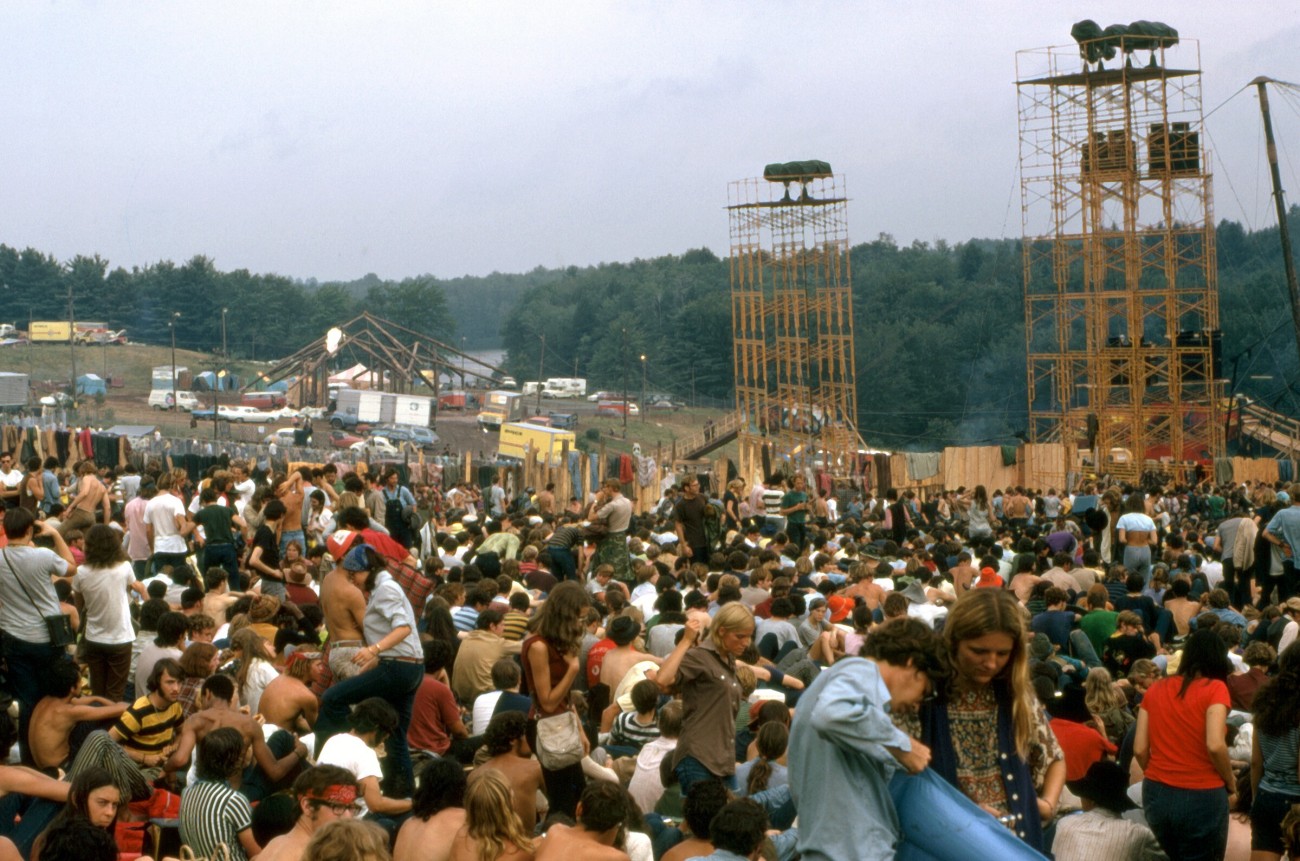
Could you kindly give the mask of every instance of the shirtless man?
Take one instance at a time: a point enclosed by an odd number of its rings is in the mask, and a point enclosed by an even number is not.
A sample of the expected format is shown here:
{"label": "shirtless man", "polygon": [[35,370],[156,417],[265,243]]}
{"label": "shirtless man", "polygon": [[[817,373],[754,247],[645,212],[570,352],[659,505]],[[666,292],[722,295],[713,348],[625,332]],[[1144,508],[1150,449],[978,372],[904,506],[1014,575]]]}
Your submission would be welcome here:
{"label": "shirtless man", "polygon": [[271,840],[257,857],[262,861],[300,861],[313,834],[325,825],[340,818],[350,818],[356,814],[355,800],[359,793],[359,787],[355,778],[348,770],[338,766],[322,765],[306,769],[294,782],[293,791],[299,806],[300,814],[294,826],[290,831]]}
{"label": "shirtless man", "polygon": [[512,788],[514,808],[526,830],[531,832],[537,823],[536,795],[543,782],[541,765],[532,757],[532,751],[526,739],[526,716],[519,712],[502,712],[491,719],[485,734],[484,743],[491,758],[483,765],[500,770]]}
{"label": "shirtless man", "polygon": [[311,480],[310,468],[303,467],[289,475],[286,479],[275,488],[275,496],[285,505],[285,513],[279,524],[278,536],[281,556],[290,541],[297,540],[301,546],[306,546],[305,536],[302,524],[302,511],[305,499],[304,484],[309,485]]}
{"label": "shirtless man", "polygon": [[610,623],[607,634],[614,641],[615,647],[606,653],[600,666],[600,682],[608,686],[612,697],[627,673],[634,665],[646,661],[659,665],[663,664],[663,659],[637,649],[635,643],[642,627],[635,620],[621,615]]}
{"label": "shirtless man", "polygon": [[596,780],[588,783],[576,807],[578,824],[573,827],[557,824],[553,825],[538,844],[534,857],[535,861],[627,861],[628,856],[613,846],[620,827],[626,817],[626,794],[617,784]]}
{"label": "shirtless man", "polygon": [[441,758],[432,761],[422,769],[419,785],[414,794],[411,815],[400,828],[393,850],[393,861],[449,861],[452,844],[458,832],[464,827],[466,814],[463,804],[463,798],[466,787],[466,773],[455,759]]}
{"label": "shirtless man", "polygon": [[[358,664],[353,663],[353,658],[366,647],[363,630],[366,601],[363,593],[351,580],[348,571],[337,565],[330,573],[326,574],[321,584],[320,603],[329,637],[327,648],[328,665],[337,682],[358,675],[361,670]],[[332,545],[330,554],[341,560],[343,553],[335,554]],[[336,539],[330,538],[331,545]]]}
{"label": "shirtless man", "polygon": [[275,783],[285,778],[297,766],[306,761],[308,748],[300,741],[295,740],[294,750],[278,760],[267,744],[260,724],[256,719],[237,708],[235,704],[235,683],[229,675],[215,674],[204,681],[200,695],[201,710],[186,720],[182,727],[177,746],[164,766],[164,773],[169,775],[188,766],[193,751],[206,735],[213,730],[224,727],[234,728],[242,734],[246,744],[251,744],[254,760],[270,782]]}
{"label": "shirtless man", "polygon": [[962,550],[957,557],[957,564],[950,568],[950,572],[956,596],[960,597],[969,591],[978,578],[978,571],[972,563],[971,553]]}
{"label": "shirtless man", "polygon": [[874,611],[882,604],[885,598],[885,589],[874,581],[875,572],[873,567],[864,561],[855,564],[851,567],[849,577],[851,583],[843,594],[851,599],[862,596],[868,608]]}
{"label": "shirtless man", "polygon": [[43,770],[66,769],[72,758],[70,737],[79,722],[113,721],[129,706],[124,702],[115,702],[99,697],[75,697],[80,687],[80,674],[77,665],[69,660],[51,663],[45,674],[46,694],[34,707],[29,732],[29,743],[35,766]]}
{"label": "shirtless man", "polygon": [[266,723],[294,733],[303,734],[310,733],[315,723],[319,707],[319,702],[308,686],[312,677],[313,665],[318,655],[299,651],[291,655],[283,672],[267,685],[260,699],[258,713]]}
{"label": "shirtless man", "polygon": [[204,575],[204,582],[206,590],[201,605],[202,613],[216,620],[224,620],[226,616],[226,610],[242,597],[242,593],[229,592],[228,575],[224,568],[212,567],[207,570]]}

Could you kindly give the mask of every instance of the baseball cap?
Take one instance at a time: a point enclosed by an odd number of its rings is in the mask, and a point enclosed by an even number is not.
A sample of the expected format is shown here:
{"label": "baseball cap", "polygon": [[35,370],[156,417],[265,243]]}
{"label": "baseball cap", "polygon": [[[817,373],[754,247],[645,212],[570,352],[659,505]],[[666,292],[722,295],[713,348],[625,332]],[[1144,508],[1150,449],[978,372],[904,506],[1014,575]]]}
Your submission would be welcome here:
{"label": "baseball cap", "polygon": [[358,533],[347,530],[338,530],[329,536],[326,541],[326,548],[331,557],[337,561],[342,561],[348,551],[360,537]]}

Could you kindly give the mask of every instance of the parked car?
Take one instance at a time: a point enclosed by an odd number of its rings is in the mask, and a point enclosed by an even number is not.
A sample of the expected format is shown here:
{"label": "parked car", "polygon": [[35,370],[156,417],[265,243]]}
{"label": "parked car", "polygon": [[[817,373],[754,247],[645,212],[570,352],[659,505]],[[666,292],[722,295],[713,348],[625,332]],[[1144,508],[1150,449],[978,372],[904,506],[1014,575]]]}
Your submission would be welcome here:
{"label": "parked car", "polygon": [[[561,429],[574,429],[577,425],[577,416],[569,413],[562,413],[551,411],[547,417],[549,426]],[[536,421],[535,418],[529,421]]]}
{"label": "parked car", "polygon": [[371,456],[376,455],[396,457],[401,455],[402,451],[385,437],[373,436],[367,439],[361,440],[351,445],[351,450]]}
{"label": "parked car", "polygon": [[[169,389],[155,389],[150,392],[147,403],[153,408],[159,410],[169,410],[173,408],[173,392]],[[175,399],[179,404],[181,410],[189,411],[201,407],[198,399],[192,392],[178,389],[175,393]]]}
{"label": "parked car", "polygon": [[414,425],[377,425],[372,429],[372,433],[388,438],[392,443],[409,442],[421,448],[430,449],[434,448],[440,441],[438,435],[428,428]]}
{"label": "parked car", "polygon": [[603,401],[599,402],[596,412],[596,416],[611,417],[622,417],[626,411],[627,416],[640,416],[640,411],[637,404],[618,400],[613,401]]}
{"label": "parked car", "polygon": [[676,411],[686,406],[683,403],[674,401],[669,397],[665,395],[652,395],[647,397],[646,402],[647,409],[654,410],[665,410]]}
{"label": "parked car", "polygon": [[267,435],[263,441],[268,444],[290,445],[294,445],[294,435],[297,429],[293,428],[280,428]]}
{"label": "parked car", "polygon": [[330,445],[337,448],[351,448],[354,444],[365,441],[364,437],[341,430],[335,429],[330,431]]}
{"label": "parked car", "polygon": [[621,400],[623,393],[608,391],[598,391],[587,396],[587,401],[592,402],[597,402],[611,400]]}
{"label": "parked car", "polygon": [[218,410],[218,416],[226,421],[245,423],[271,423],[277,420],[278,416],[258,409],[254,407],[238,405],[222,406]]}

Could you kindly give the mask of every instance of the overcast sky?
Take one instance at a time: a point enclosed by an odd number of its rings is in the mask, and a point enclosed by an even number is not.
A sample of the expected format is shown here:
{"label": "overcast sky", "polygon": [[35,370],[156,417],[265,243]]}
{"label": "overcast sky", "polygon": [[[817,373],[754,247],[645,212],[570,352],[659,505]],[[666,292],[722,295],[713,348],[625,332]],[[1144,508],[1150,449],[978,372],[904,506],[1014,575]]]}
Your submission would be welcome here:
{"label": "overcast sky", "polygon": [[[1200,44],[1207,112],[1259,74],[1300,82],[1300,18],[1291,2],[1035,3],[913,2],[325,2],[33,2],[6,3],[0,69],[6,83],[0,149],[0,242],[68,257],[97,253],[125,267],[208,254],[219,267],[324,279],[480,274],[655,256],[704,245],[725,254],[727,182],[760,174],[766,162],[818,157],[846,176],[853,242],[890,232],[901,242],[1020,235],[1015,76],[1017,50],[1070,43],[1069,26],[1085,14],[1103,25],[1141,18],[1166,21]],[[1215,176],[1216,214],[1258,227],[1272,224],[1254,91],[1236,97],[1208,120]],[[1290,200],[1300,203],[1300,100],[1274,100]]]}

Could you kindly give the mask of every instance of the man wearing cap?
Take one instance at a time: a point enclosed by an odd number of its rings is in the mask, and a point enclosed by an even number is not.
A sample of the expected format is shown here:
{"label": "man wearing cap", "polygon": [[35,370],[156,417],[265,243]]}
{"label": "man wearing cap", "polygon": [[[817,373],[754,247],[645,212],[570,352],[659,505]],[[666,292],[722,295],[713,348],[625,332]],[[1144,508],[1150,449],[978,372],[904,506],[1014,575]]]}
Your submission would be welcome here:
{"label": "man wearing cap", "polygon": [[1127,795],[1128,772],[1112,761],[1098,761],[1091,766],[1084,777],[1076,781],[1067,781],[1067,788],[1082,800],[1083,813],[1062,817],[1057,824],[1052,850],[1057,861],[1091,861],[1095,859],[1114,859],[1118,861],[1143,861],[1165,857],[1152,831],[1145,825],[1122,817],[1123,812],[1137,808]]}
{"label": "man wearing cap", "polygon": [[[1300,551],[1300,488],[1291,484],[1286,495],[1291,507],[1278,511],[1269,522],[1264,532],[1266,540],[1282,549],[1283,557],[1283,575],[1278,586],[1278,602],[1283,603],[1300,592],[1300,583],[1297,578],[1296,563],[1297,552]],[[1261,601],[1266,601],[1270,590],[1269,585],[1262,585]],[[1277,494],[1280,502],[1286,492]]]}
{"label": "man wearing cap", "polygon": [[299,808],[298,818],[290,831],[271,840],[257,857],[262,861],[300,861],[313,834],[325,825],[337,819],[351,819],[358,811],[356,800],[359,794],[359,786],[353,774],[345,768],[333,765],[321,765],[307,769],[295,780],[292,790]]}

